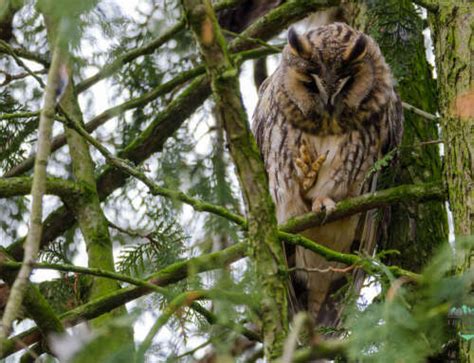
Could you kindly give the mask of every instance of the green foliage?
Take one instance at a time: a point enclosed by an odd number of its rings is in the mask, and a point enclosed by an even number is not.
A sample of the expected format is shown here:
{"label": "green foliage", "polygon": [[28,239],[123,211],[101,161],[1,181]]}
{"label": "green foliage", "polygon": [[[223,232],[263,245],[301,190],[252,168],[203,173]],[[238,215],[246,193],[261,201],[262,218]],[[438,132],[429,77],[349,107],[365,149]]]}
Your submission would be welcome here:
{"label": "green foliage", "polygon": [[[91,280],[89,276],[63,272],[59,272],[59,278],[43,282],[39,284],[40,291],[48,301],[56,313],[61,314],[66,312],[86,302],[89,295]],[[72,264],[72,257],[74,253],[73,238],[58,238],[50,243],[45,249],[40,252],[39,261],[54,264]]]}
{"label": "green foliage", "polygon": [[453,275],[453,267],[465,258],[469,248],[468,244],[473,242],[473,238],[458,244],[454,254],[450,246],[446,246],[423,271],[423,278],[420,284],[412,285],[409,281],[402,279],[393,280],[384,290],[384,296],[378,301],[371,304],[363,311],[356,309],[349,315],[346,326],[350,331],[349,343],[351,347],[349,351],[351,359],[367,362],[396,362],[402,357],[405,362],[425,362],[428,356],[433,356],[440,353],[447,342],[455,337],[449,335],[447,314],[451,307],[462,302],[469,305],[474,302],[468,295],[470,287],[474,281],[472,270],[463,275]]}
{"label": "green foliage", "polygon": [[[6,171],[23,160],[28,150],[28,143],[32,141],[33,134],[35,133],[38,125],[38,121],[36,117],[31,118],[22,118],[0,119],[0,171]],[[8,91],[4,89],[0,93],[0,114],[11,114],[24,112],[26,109],[12,97]]]}
{"label": "green foliage", "polygon": [[384,56],[391,66],[394,73],[400,82],[403,78],[404,74],[409,73],[411,64],[411,57],[400,57],[400,54],[406,54],[406,49],[413,49],[423,29],[423,22],[420,16],[409,9],[413,6],[411,0],[391,0],[387,1],[377,0],[368,0],[368,9],[367,18],[369,22],[367,27],[374,38],[384,51]]}
{"label": "green foliage", "polygon": [[386,154],[380,159],[376,161],[372,167],[368,170],[367,174],[364,179],[364,182],[368,181],[374,174],[390,166],[392,163],[398,152],[398,148],[394,148]]}
{"label": "green foliage", "polygon": [[159,212],[149,213],[148,216],[153,219],[155,226],[152,232],[142,235],[135,233],[131,233],[144,241],[132,245],[128,245],[123,248],[118,258],[117,265],[117,270],[122,273],[128,274],[133,276],[142,277],[152,273],[178,260],[181,256],[184,250],[185,242],[187,238],[184,232],[176,221],[165,219]]}
{"label": "green foliage", "polygon": [[48,244],[48,246],[40,252],[40,260],[49,263],[72,264],[69,258],[68,247],[64,239],[60,238]]}

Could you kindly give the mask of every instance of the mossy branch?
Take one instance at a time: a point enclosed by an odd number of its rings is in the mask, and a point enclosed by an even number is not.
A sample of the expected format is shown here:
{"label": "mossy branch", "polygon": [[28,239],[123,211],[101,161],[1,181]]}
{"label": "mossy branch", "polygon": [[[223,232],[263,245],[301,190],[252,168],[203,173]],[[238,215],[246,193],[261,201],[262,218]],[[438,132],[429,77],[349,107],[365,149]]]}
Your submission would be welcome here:
{"label": "mossy branch", "polygon": [[[334,211],[328,216],[325,212],[315,213],[309,213],[303,216],[294,218],[281,226],[278,235],[280,239],[293,244],[300,245],[313,251],[331,261],[336,261],[351,265],[366,265],[365,260],[359,256],[350,254],[339,253],[303,237],[288,232],[299,232],[314,226],[320,225],[367,210],[404,200],[413,200],[418,202],[433,199],[442,199],[446,197],[446,191],[440,184],[431,184],[400,186],[383,191],[367,194],[337,203]],[[84,130],[84,128],[67,114],[67,125],[75,130],[98,150],[106,159],[109,163],[141,181],[149,188],[152,194],[168,197],[186,203],[198,211],[206,211],[223,217],[239,225],[249,232],[249,224],[244,217],[231,212],[225,208],[191,197],[180,191],[162,187],[150,179],[141,171],[125,160],[118,158],[112,154],[99,142]],[[389,268],[397,275],[404,275],[416,280],[417,275],[394,266]],[[370,272],[371,268],[366,268]]]}
{"label": "mossy branch", "polygon": [[[30,283],[26,289],[23,301],[23,306],[26,310],[26,314],[33,319],[40,331],[44,339],[52,332],[60,333],[64,332],[64,328],[58,317],[56,316],[52,307],[41,293],[36,285]],[[3,249],[0,253],[0,270],[1,268],[1,264],[11,262],[16,264],[16,269],[1,271],[1,277],[5,282],[11,286],[14,282],[18,271],[21,267],[22,263],[14,261],[11,258]]]}
{"label": "mossy branch", "polygon": [[44,106],[40,116],[40,121],[36,160],[32,186],[32,204],[30,216],[29,229],[25,245],[25,252],[22,266],[11,289],[2,319],[2,326],[0,330],[0,351],[3,351],[3,342],[10,332],[12,323],[16,318],[22,303],[25,292],[27,288],[29,276],[31,271],[31,265],[36,259],[39,249],[42,230],[42,219],[43,197],[45,193],[46,185],[46,168],[48,159],[50,152],[50,145],[56,102],[56,92],[59,82],[59,70],[63,61],[64,56],[59,48],[54,52],[52,63],[48,76],[48,83],[45,92]]}
{"label": "mossy branch", "polygon": [[[67,180],[49,177],[45,181],[45,194],[56,195],[64,199],[71,200],[79,197],[82,193],[80,186],[74,182]],[[6,179],[0,178],[0,198],[7,198],[15,196],[30,194],[33,181],[32,177],[15,177]]]}
{"label": "mossy branch", "polygon": [[322,225],[354,214],[372,209],[403,202],[412,203],[418,203],[430,200],[440,200],[442,201],[447,199],[447,192],[445,187],[441,183],[431,183],[407,185],[402,185],[388,189],[365,194],[338,202],[333,212],[327,215],[325,212],[311,213],[289,219],[287,222],[280,226],[280,230],[294,233],[303,231],[311,227]]}
{"label": "mossy branch", "polygon": [[[157,292],[161,294],[167,294],[163,287],[177,282],[191,275],[221,268],[245,257],[248,250],[248,243],[242,242],[217,252],[211,253],[172,264],[142,280],[104,270],[65,265],[38,263],[34,264],[35,268],[52,269],[90,274],[115,279],[133,284],[134,286],[121,289],[100,297],[85,304],[60,316],[64,324],[68,325],[95,318],[113,309],[151,292]],[[291,243],[300,245],[324,256],[331,260],[357,264],[371,272],[378,269],[383,271],[383,265],[373,265],[366,259],[356,255],[339,253],[331,250],[301,236],[292,235],[281,231],[279,236]],[[35,327],[8,340],[2,358],[24,347],[15,343],[19,338],[29,345],[39,340],[40,336]],[[419,281],[419,276],[392,265],[389,269],[396,276],[406,276],[415,281]],[[235,324],[234,329],[239,329],[248,337],[253,340],[259,340],[253,333]],[[19,269],[20,262],[4,262],[2,268]],[[208,320],[214,321],[211,315]]]}
{"label": "mossy branch", "polygon": [[[169,81],[158,86],[141,96],[112,107],[97,115],[84,125],[84,128],[90,133],[111,119],[122,114],[127,111],[135,108],[142,107],[156,99],[168,93],[192,79],[205,73],[205,69],[203,65],[198,65],[196,67],[181,73]],[[233,55],[237,64],[241,65],[244,61],[271,54],[277,53],[281,49],[258,48],[252,50],[239,52]],[[35,154],[33,154],[19,164],[15,166],[5,173],[3,177],[11,177],[20,175],[26,172],[32,168],[34,163]],[[0,119],[26,118],[39,116],[40,110],[33,112],[26,112],[0,115]],[[66,144],[66,138],[65,134],[60,134],[53,138],[51,145],[51,151],[54,152]],[[59,116],[57,119],[62,120]]]}

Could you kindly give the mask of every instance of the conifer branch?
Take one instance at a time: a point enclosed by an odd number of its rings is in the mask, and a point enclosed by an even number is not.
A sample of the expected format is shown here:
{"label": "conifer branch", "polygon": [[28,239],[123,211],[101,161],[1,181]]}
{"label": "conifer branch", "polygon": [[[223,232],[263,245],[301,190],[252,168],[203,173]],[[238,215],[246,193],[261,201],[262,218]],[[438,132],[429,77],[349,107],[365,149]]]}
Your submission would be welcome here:
{"label": "conifer branch", "polygon": [[195,301],[204,297],[208,295],[203,291],[188,291],[180,294],[176,297],[170,301],[170,302],[163,311],[151,328],[145,338],[142,342],[138,347],[136,352],[136,356],[135,362],[144,362],[146,352],[152,344],[154,338],[160,330],[177,311],[183,307],[192,305]]}
{"label": "conifer branch", "polygon": [[32,61],[33,61],[44,66],[45,68],[49,68],[50,64],[50,61],[46,58],[36,53],[31,52],[26,49],[17,47],[18,48],[11,47],[8,43],[6,45],[4,44],[3,43],[0,47],[0,53],[12,55],[12,53],[17,57],[18,57]]}
{"label": "conifer branch", "polygon": [[[35,263],[35,268],[53,269],[98,275],[102,277],[112,278],[130,283],[136,286],[123,288],[91,301],[60,316],[65,325],[75,324],[81,321],[95,318],[122,305],[151,292],[155,291],[162,294],[167,292],[163,287],[177,282],[188,277],[192,273],[196,274],[221,268],[245,257],[249,251],[247,242],[241,242],[220,251],[199,256],[172,264],[143,280],[133,278],[109,271],[66,265]],[[383,270],[383,264],[373,264],[358,255],[338,253],[301,236],[279,232],[279,236],[284,240],[307,248],[331,260],[340,262],[357,264],[373,274],[374,270]],[[4,357],[24,347],[14,343],[19,339],[29,345],[39,340],[36,327],[7,340],[4,352],[0,357]],[[390,266],[389,270],[396,276],[406,276],[415,281],[420,279],[419,275],[404,270],[396,266]],[[1,265],[5,268],[18,268],[20,264],[16,262],[5,262]],[[245,332],[244,327],[239,328]]]}

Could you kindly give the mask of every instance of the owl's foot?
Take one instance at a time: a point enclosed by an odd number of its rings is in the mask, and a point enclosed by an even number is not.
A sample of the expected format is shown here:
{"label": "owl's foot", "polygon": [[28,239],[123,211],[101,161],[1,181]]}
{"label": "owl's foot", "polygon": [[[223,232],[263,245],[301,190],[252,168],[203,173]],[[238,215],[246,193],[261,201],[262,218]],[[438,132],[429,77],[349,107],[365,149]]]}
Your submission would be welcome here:
{"label": "owl's foot", "polygon": [[313,187],[316,182],[320,168],[326,159],[326,154],[316,155],[316,159],[313,158],[308,149],[308,148],[304,142],[299,149],[299,153],[296,159],[295,158],[295,163],[300,172],[300,183],[304,193]]}
{"label": "owl's foot", "polygon": [[336,203],[330,198],[326,197],[318,197],[313,200],[312,205],[312,211],[316,213],[324,211],[328,214],[332,212],[335,208],[336,207]]}

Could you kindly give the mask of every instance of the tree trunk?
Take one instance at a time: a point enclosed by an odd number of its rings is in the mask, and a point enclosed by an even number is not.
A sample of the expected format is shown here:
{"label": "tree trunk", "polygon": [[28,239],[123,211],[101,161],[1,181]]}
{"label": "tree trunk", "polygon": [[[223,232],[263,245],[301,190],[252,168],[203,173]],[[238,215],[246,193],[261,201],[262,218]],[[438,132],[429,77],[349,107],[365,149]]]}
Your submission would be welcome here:
{"label": "tree trunk", "polygon": [[[431,1],[436,8],[430,13],[429,21],[433,36],[438,77],[438,84],[442,134],[445,141],[445,159],[444,174],[448,186],[449,202],[453,215],[455,236],[458,241],[462,241],[464,236],[472,236],[474,232],[474,169],[473,165],[474,161],[474,50],[474,4],[469,1]],[[470,362],[470,342],[460,339],[458,362]],[[474,256],[474,250],[471,238],[464,264],[457,269],[461,274],[471,269]]]}
{"label": "tree trunk", "polygon": [[[436,113],[436,89],[431,67],[426,59],[422,29],[423,23],[410,0],[392,1],[377,1],[367,4],[359,2],[352,4],[349,10],[349,17],[354,26],[370,35],[378,42],[386,60],[390,65],[395,78],[398,82],[397,88],[402,100],[422,110],[432,113]],[[390,255],[387,262],[414,271],[420,271],[439,246],[448,240],[447,212],[443,201],[431,201],[423,203],[411,202],[401,203],[390,207],[388,225],[384,227],[378,242],[380,249],[394,249],[400,251],[400,255]],[[437,124],[412,112],[405,111],[404,133],[399,153],[399,160],[395,169],[390,168],[384,172],[379,183],[379,189],[401,184],[415,184],[442,180],[442,169],[438,143],[425,143],[439,139]],[[391,23],[395,29],[400,23],[399,19],[403,19],[406,26],[403,36],[390,37],[388,33],[392,31]]]}
{"label": "tree trunk", "polygon": [[[115,271],[112,249],[112,242],[110,238],[107,221],[101,207],[94,174],[95,166],[91,157],[88,144],[76,131],[65,127],[65,132],[71,157],[74,179],[84,188],[85,194],[78,198],[76,203],[70,205],[82,233],[86,246],[89,267]],[[128,347],[133,347],[133,330],[129,327],[117,327],[110,331],[109,344],[100,351],[101,355],[94,358],[99,361],[105,361],[113,354]],[[75,93],[72,74],[68,72],[68,82],[60,101],[60,108],[63,113],[83,124],[82,113]],[[120,284],[114,280],[103,278],[93,278],[91,287],[90,298],[94,299],[120,289]],[[45,20],[50,45],[52,45],[60,30],[59,21],[50,10],[51,3],[46,3],[44,10]],[[98,328],[106,326],[112,319],[127,313],[125,307],[120,307],[101,316],[91,322],[92,327]]]}

